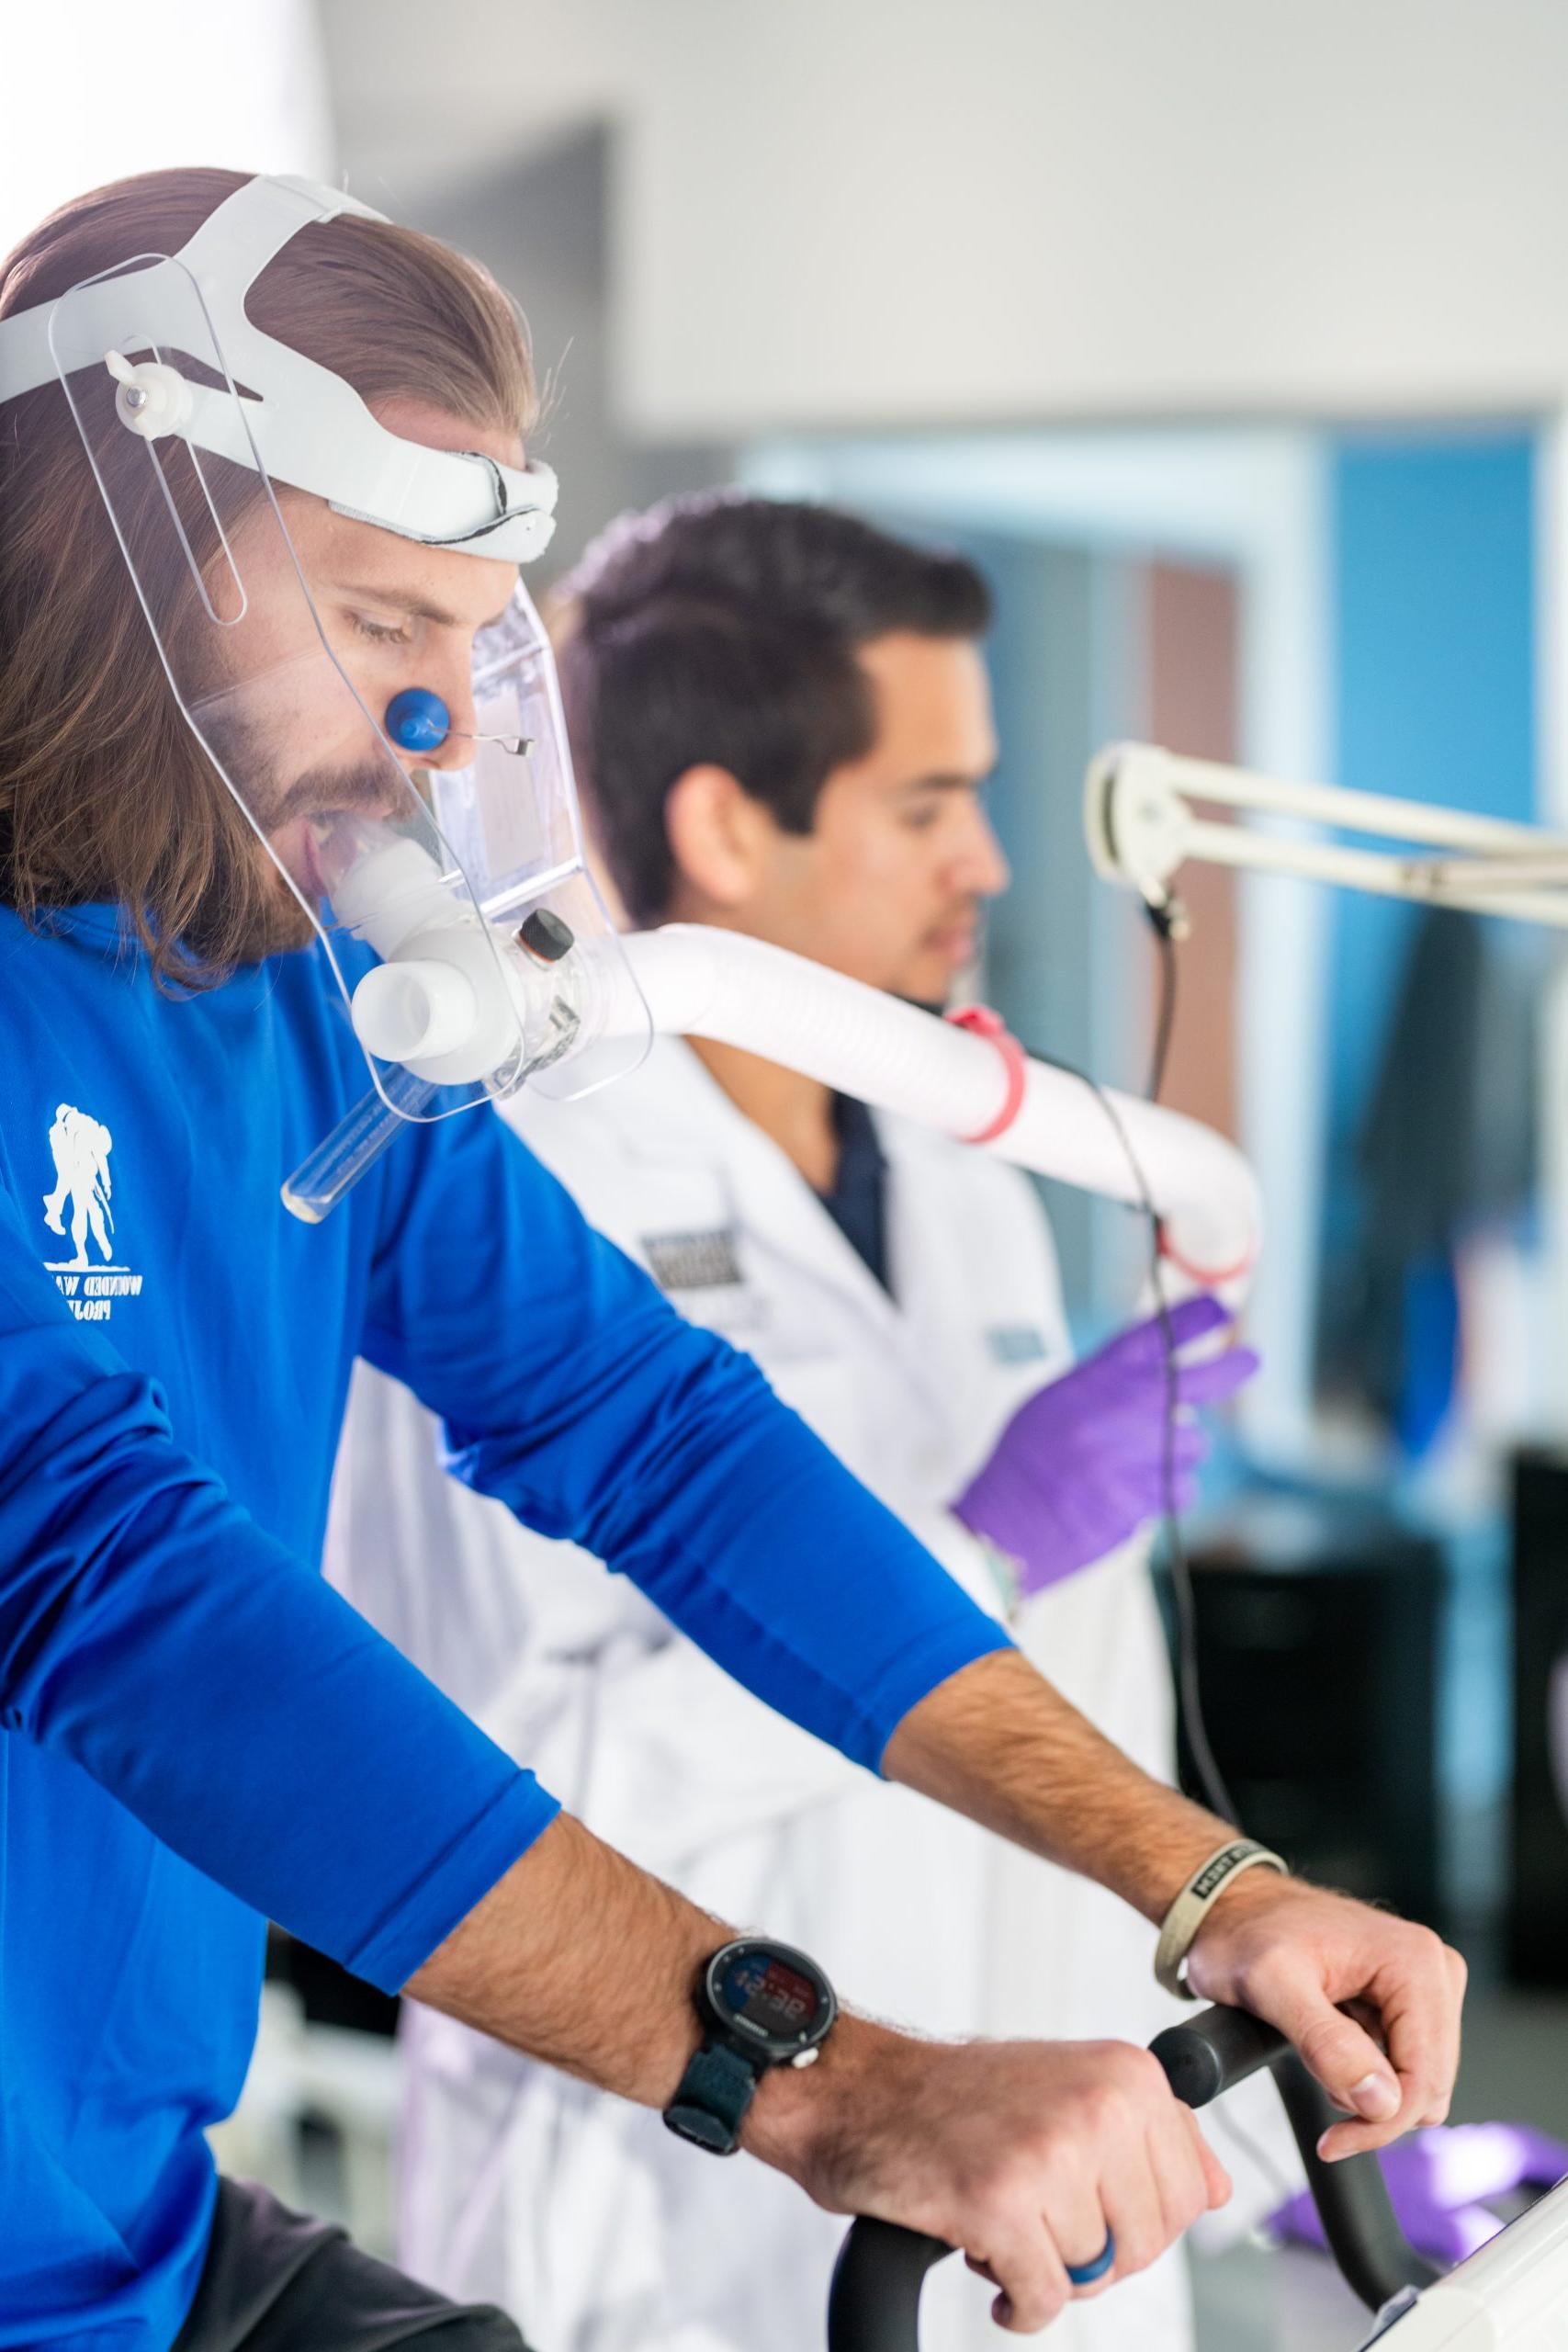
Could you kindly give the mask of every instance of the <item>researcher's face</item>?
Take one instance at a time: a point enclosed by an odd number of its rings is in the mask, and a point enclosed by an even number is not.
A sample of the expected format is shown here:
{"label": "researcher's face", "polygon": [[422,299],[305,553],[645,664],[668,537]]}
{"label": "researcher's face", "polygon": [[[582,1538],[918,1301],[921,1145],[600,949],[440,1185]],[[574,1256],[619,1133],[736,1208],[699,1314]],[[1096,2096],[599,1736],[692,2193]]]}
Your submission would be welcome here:
{"label": "researcher's face", "polygon": [[831,772],[820,795],[811,832],[795,836],[770,824],[759,886],[739,917],[744,929],[884,989],[927,1003],[942,1001],[976,951],[983,904],[1007,886],[1008,869],[979,797],[998,756],[987,679],[981,653],[973,642],[897,632],[869,641],[858,656],[872,686],[877,718],[875,740],[863,758]]}
{"label": "researcher's face", "polygon": [[[272,853],[308,900],[318,900],[328,887],[322,854],[333,819],[344,813],[386,818],[407,811],[407,771],[464,762],[471,749],[458,736],[473,728],[470,663],[475,633],[502,616],[517,580],[515,564],[457,551],[425,549],[380,528],[336,515],[321,500],[279,490],[279,505],[331,651],[376,721],[394,695],[412,684],[434,689],[448,707],[454,734],[437,752],[391,756],[321,647],[288,551],[264,503],[234,538],[236,562],[247,593],[249,614],[242,628],[217,639],[218,657],[202,716]],[[377,412],[393,432],[432,447],[484,450],[504,464],[520,463],[520,442],[416,403],[396,403]],[[310,931],[260,844],[254,854],[276,881],[276,926],[255,952],[299,943]]]}

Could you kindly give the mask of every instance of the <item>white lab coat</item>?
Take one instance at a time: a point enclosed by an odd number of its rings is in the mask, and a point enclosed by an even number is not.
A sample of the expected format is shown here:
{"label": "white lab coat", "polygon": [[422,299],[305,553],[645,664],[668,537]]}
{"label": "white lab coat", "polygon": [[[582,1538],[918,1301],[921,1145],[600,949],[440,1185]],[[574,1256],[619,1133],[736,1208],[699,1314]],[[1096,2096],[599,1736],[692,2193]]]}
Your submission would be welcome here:
{"label": "white lab coat", "polygon": [[[1150,1977],[1152,1931],[1101,1890],[1026,1858],[912,1793],[877,1781],[761,1706],[660,1619],[634,1589],[572,1549],[537,1537],[436,1471],[434,1424],[404,1391],[360,1367],[340,1465],[328,1568],[352,1599],[601,1836],[730,1920],[773,1932],[810,1951],[855,2005],[935,2033],[1148,2039],[1173,2013]],[[505,1113],[604,1232],[661,1273],[679,1308],[753,1353],[774,1386],[987,1609],[1002,1606],[987,1554],[945,1510],[1023,1397],[1069,1362],[1054,1251],[1037,1199],[1023,1175],[927,1131],[879,1118],[888,1164],[888,1245],[895,1306],[780,1149],[736,1109],[683,1042],[660,1039],[641,1071],[589,1101],[563,1106],[523,1093]],[[758,2164],[716,2162],[675,2142],[652,2114],[597,2096],[430,2012],[409,2011],[400,2255],[410,2268],[455,2295],[502,2302],[545,2352],[807,2352],[821,2340],[826,2279],[844,2226]],[[1029,1655],[1117,1744],[1168,1776],[1174,1733],[1169,1676],[1143,1553],[1131,1545],[1024,1606],[1013,1630]],[[1191,2343],[1185,2270],[1179,2253],[1057,2324],[1060,2352],[1175,2352]],[[951,2262],[927,2285],[925,2343],[936,2352],[998,2344],[984,2286]]]}

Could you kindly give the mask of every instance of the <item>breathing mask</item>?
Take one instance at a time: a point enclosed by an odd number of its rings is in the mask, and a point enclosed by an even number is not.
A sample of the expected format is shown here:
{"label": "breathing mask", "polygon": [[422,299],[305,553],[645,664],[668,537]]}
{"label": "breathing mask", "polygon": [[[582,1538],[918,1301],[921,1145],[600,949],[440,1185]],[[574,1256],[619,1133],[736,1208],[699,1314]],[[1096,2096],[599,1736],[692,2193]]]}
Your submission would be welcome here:
{"label": "breathing mask", "polygon": [[[51,302],[0,322],[0,402],[57,379],[62,386],[175,696],[189,727],[321,942],[367,1060],[372,1091],[283,1188],[286,1203],[308,1220],[322,1216],[406,1120],[434,1120],[510,1094],[527,1080],[558,1092],[584,1093],[640,1061],[650,1032],[624,1014],[637,992],[586,865],[572,770],[549,642],[513,567],[539,554],[552,531],[556,481],[545,466],[508,467],[486,453],[432,448],[389,431],[345,380],[254,326],[244,310],[247,289],[299,230],[343,214],[380,219],[350,198],[301,181],[261,178],[227,198],[177,254],[136,254]],[[405,601],[361,525],[423,547],[489,560],[506,605],[477,632],[428,609],[402,629],[375,617]],[[615,1036],[592,1050],[598,1002],[612,987],[618,1005]],[[440,677],[419,674],[426,646]]]}

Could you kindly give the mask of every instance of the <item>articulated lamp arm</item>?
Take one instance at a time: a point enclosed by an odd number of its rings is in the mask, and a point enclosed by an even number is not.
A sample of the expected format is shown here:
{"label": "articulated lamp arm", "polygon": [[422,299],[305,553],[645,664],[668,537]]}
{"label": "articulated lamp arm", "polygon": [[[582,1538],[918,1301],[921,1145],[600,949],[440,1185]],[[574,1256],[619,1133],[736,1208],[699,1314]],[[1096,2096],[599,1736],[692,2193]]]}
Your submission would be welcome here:
{"label": "articulated lamp arm", "polygon": [[[1134,890],[1181,927],[1181,910],[1172,887],[1179,870],[1188,860],[1303,876],[1367,892],[1568,928],[1568,834],[1340,787],[1283,781],[1243,769],[1172,754],[1151,745],[1123,742],[1102,749],[1089,764],[1085,789],[1085,830],[1091,859],[1100,875]],[[1223,822],[1197,812],[1201,805],[1331,827],[1411,847],[1373,849]]]}

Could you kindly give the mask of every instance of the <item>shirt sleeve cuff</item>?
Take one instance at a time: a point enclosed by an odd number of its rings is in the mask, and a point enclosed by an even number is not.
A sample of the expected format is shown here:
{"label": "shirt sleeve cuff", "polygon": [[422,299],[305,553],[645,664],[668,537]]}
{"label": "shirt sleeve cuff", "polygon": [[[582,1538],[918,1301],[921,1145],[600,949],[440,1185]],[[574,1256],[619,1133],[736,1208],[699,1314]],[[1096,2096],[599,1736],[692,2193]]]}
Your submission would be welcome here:
{"label": "shirt sleeve cuff", "polygon": [[942,1626],[898,1659],[885,1676],[864,1710],[865,1746],[858,1758],[881,1772],[886,1746],[908,1713],[941,1684],[978,1658],[1015,1647],[1004,1627],[976,1608],[962,1624]]}
{"label": "shirt sleeve cuff", "polygon": [[376,1928],[367,1940],[344,1958],[346,1966],[384,1993],[396,1994],[559,1814],[561,1806],[529,1772],[520,1770],[466,1832],[434,1865],[411,1898]]}

